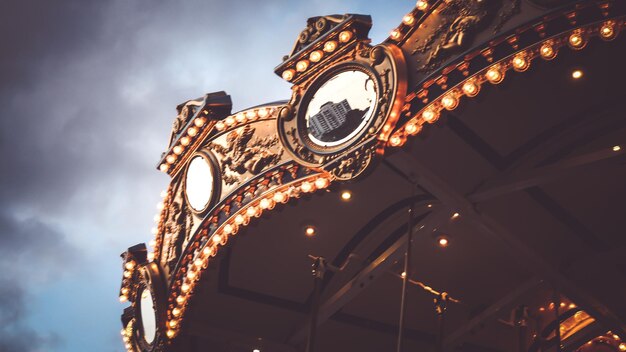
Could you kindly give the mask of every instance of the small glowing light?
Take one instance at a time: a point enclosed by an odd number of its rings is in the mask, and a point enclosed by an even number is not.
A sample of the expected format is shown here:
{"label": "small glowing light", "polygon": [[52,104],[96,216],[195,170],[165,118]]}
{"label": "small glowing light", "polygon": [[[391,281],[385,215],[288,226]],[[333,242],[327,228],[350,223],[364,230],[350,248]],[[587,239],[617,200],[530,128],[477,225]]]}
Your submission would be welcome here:
{"label": "small glowing light", "polygon": [[160,196],[161,198],[165,198],[167,195],[167,191],[163,190],[160,192]]}
{"label": "small glowing light", "polygon": [[422,117],[424,120],[425,121],[429,123],[434,123],[439,117],[439,113],[435,110],[431,109],[427,109],[422,113]]}
{"label": "small glowing light", "polygon": [[621,150],[621,147],[618,145],[616,145],[612,147],[612,150],[615,152],[617,152]]}
{"label": "small glowing light", "polygon": [[286,81],[290,81],[294,78],[295,72],[294,70],[290,69],[283,71],[282,76],[282,78],[286,80]]}
{"label": "small glowing light", "polygon": [[261,352],[259,349],[255,349],[251,352]]}
{"label": "small glowing light", "polygon": [[169,168],[169,165],[164,163],[165,164],[161,164],[159,168],[161,172],[167,172]]}
{"label": "small glowing light", "polygon": [[541,46],[540,50],[540,54],[544,59],[549,60],[550,60],[556,57],[556,52],[552,44],[550,43],[545,43]]}
{"label": "small glowing light", "polygon": [[[178,321],[176,320],[170,320],[168,323],[169,327],[172,328],[176,328],[178,325]],[[179,298],[181,297],[180,295]]]}
{"label": "small glowing light", "polygon": [[126,302],[128,299],[129,298],[125,295],[120,295],[119,297],[119,301],[122,303]]}
{"label": "small glowing light", "polygon": [[194,120],[195,127],[201,127],[205,124],[206,120],[206,119],[202,117],[199,117]]}
{"label": "small glowing light", "polygon": [[566,303],[562,302],[560,303],[560,307],[565,307],[566,305]]}
{"label": "small glowing light", "polygon": [[411,122],[407,124],[405,128],[406,132],[410,135],[416,135],[420,131],[422,127],[418,124],[413,122]]}
{"label": "small glowing light", "polygon": [[180,141],[181,145],[186,146],[190,144],[190,138],[187,136],[185,136],[180,139]]}
{"label": "small glowing light", "polygon": [[216,233],[213,237],[213,241],[214,243],[218,243],[221,242],[222,238],[221,235],[217,234]]}
{"label": "small glowing light", "polygon": [[310,237],[315,235],[316,234],[316,230],[314,226],[310,225],[309,225],[305,227],[305,234]]}
{"label": "small glowing light", "polygon": [[615,32],[613,23],[611,22],[606,22],[600,29],[600,34],[602,38],[606,39],[610,39],[614,36]]}
{"label": "small glowing light", "polygon": [[335,51],[338,45],[336,41],[329,41],[325,43],[324,46],[323,50],[330,53]]}
{"label": "small glowing light", "polygon": [[315,184],[316,188],[321,189],[328,187],[329,183],[330,183],[328,179],[324,177],[320,177],[315,180]]}
{"label": "small glowing light", "polygon": [[390,37],[395,40],[398,40],[400,38],[401,34],[401,33],[398,29],[395,29],[390,33]]}
{"label": "small glowing light", "polygon": [[130,270],[134,269],[135,265],[136,264],[132,261],[130,261],[125,264],[125,268],[128,270]]}
{"label": "small glowing light", "polygon": [[262,108],[258,110],[258,113],[257,113],[260,118],[264,118],[268,116],[269,114],[269,110],[266,108]]}
{"label": "small glowing light", "polygon": [[521,72],[525,71],[529,68],[530,64],[529,60],[522,54],[515,56],[512,62],[513,66],[513,67],[516,71]]}
{"label": "small glowing light", "polygon": [[282,192],[276,192],[273,197],[273,200],[278,203],[281,203],[285,201],[286,195]]}
{"label": "small glowing light", "polygon": [[223,130],[226,127],[224,122],[223,121],[219,121],[215,124],[215,128],[219,131]]}
{"label": "small glowing light", "polygon": [[268,209],[270,206],[270,200],[265,198],[260,201],[259,205],[261,209]]}
{"label": "small glowing light", "polygon": [[199,258],[194,261],[194,264],[197,268],[201,268],[203,266],[203,262],[202,259]]}
{"label": "small glowing light", "polygon": [[301,185],[301,190],[306,193],[312,192],[314,189],[313,190],[313,185],[309,182],[303,182]]}
{"label": "small glowing light", "polygon": [[393,146],[400,146],[402,143],[402,139],[401,137],[397,135],[393,135],[390,139],[390,144]]}
{"label": "small glowing light", "polygon": [[161,219],[159,214],[155,214],[155,216],[153,218],[154,221],[158,223],[159,221],[160,223],[160,219]]}
{"label": "small glowing light", "polygon": [[504,78],[504,76],[502,72],[499,67],[495,66],[496,67],[492,67],[486,72],[486,77],[489,82],[493,84],[497,84],[502,82]]}
{"label": "small glowing light", "polygon": [[182,154],[183,150],[183,147],[179,145],[177,145],[173,148],[173,152],[175,155],[179,155]]}
{"label": "small glowing light", "polygon": [[441,102],[443,107],[448,110],[452,110],[456,108],[457,107],[459,102],[457,98],[453,95],[452,94],[448,94],[442,98]]}
{"label": "small glowing light", "polygon": [[123,272],[123,276],[126,278],[131,278],[129,277],[133,274],[130,271],[126,270]]}
{"label": "small glowing light", "polygon": [[127,293],[128,295],[129,289],[130,288],[125,287],[121,289],[122,294],[126,295]]}
{"label": "small glowing light", "polygon": [[258,211],[256,207],[252,206],[250,206],[246,211],[247,215],[251,217],[253,216],[257,216]]}
{"label": "small glowing light", "polygon": [[309,66],[309,61],[307,60],[300,60],[302,61],[298,61],[296,65],[296,71],[299,72],[304,72]]}
{"label": "small glowing light", "polygon": [[188,292],[190,289],[190,288],[189,284],[185,284],[187,283],[181,285],[181,291],[184,293]]}
{"label": "small glowing light", "polygon": [[573,79],[579,79],[583,76],[583,72],[580,70],[574,70],[571,75]]}
{"label": "small glowing light", "polygon": [[167,163],[172,164],[177,160],[176,155],[172,154],[168,155],[167,154],[166,161]]}
{"label": "small glowing light", "polygon": [[342,200],[347,201],[351,199],[352,195],[350,191],[346,190],[342,192],[341,195]]}
{"label": "small glowing light", "polygon": [[235,115],[235,119],[238,123],[242,123],[245,122],[246,118],[246,114],[242,113],[239,113]]}
{"label": "small glowing light", "polygon": [[225,124],[228,126],[233,126],[236,122],[235,118],[232,116],[228,116],[225,120]]}
{"label": "small glowing light", "polygon": [[154,260],[154,258],[155,254],[152,252],[148,252],[147,257],[148,260],[150,261]]}
{"label": "small glowing light", "polygon": [[343,43],[349,42],[353,35],[351,31],[342,31],[339,35],[339,41]]}
{"label": "small glowing light", "polygon": [[544,307],[540,307],[539,310],[540,312],[544,312],[545,310],[545,308]]}
{"label": "small glowing light", "polygon": [[250,110],[245,113],[245,117],[249,120],[253,120],[257,118],[257,112],[254,110]]}
{"label": "small glowing light", "polygon": [[245,219],[243,215],[239,214],[234,218],[234,222],[238,225],[242,225],[245,221]]}
{"label": "small glowing light", "polygon": [[320,61],[322,59],[323,55],[323,51],[319,50],[316,50],[312,52],[311,53],[309,56],[310,61],[315,63]]}
{"label": "small glowing light", "polygon": [[170,329],[168,329],[166,333],[167,337],[169,338],[173,338],[175,335],[175,331],[174,331]]}
{"label": "small glowing light", "polygon": [[123,328],[120,332],[122,336],[125,336],[126,334],[125,328],[124,330]]}
{"label": "small glowing light", "polygon": [[403,278],[406,278],[406,272],[403,271],[401,274],[402,279]]}
{"label": "small glowing light", "polygon": [[158,202],[156,206],[157,210],[162,210],[164,207],[164,203],[162,202]]}
{"label": "small glowing light", "polygon": [[466,81],[468,82],[465,82],[462,88],[463,92],[469,97],[473,97],[477,95],[479,91],[479,87],[475,82],[471,81]]}
{"label": "small glowing light", "polygon": [[414,15],[408,14],[404,16],[403,21],[406,25],[412,25],[415,21]]}
{"label": "small glowing light", "polygon": [[569,304],[569,309],[573,309],[577,307],[576,306],[574,303],[570,303],[572,304]]}
{"label": "small glowing light", "polygon": [[582,36],[579,32],[576,32],[571,34],[568,40],[569,45],[575,49],[579,49],[583,47],[585,43],[584,44],[584,40]]}
{"label": "small glowing light", "polygon": [[187,274],[187,278],[191,280],[195,279],[196,277],[196,273],[193,271],[189,271]]}
{"label": "small glowing light", "polygon": [[613,339],[618,340],[621,338],[618,336],[619,335],[614,334],[612,335]]}
{"label": "small glowing light", "polygon": [[203,253],[206,257],[207,256],[211,255],[212,251],[211,247],[208,247],[208,246],[203,249]]}
{"label": "small glowing light", "polygon": [[456,212],[450,217],[453,219],[455,219],[459,217],[461,215],[457,212]]}
{"label": "small glowing light", "polygon": [[620,351],[626,351],[626,344],[624,343],[620,343],[618,347]]}
{"label": "small glowing light", "polygon": [[191,127],[187,130],[187,134],[192,137],[196,136],[198,132],[198,129],[195,127]]}
{"label": "small glowing light", "polygon": [[449,240],[447,238],[443,237],[442,237],[438,239],[438,243],[440,247],[447,247],[449,244]]}
{"label": "small glowing light", "polygon": [[416,8],[421,11],[424,11],[428,9],[428,2],[423,0],[418,0],[416,4]]}

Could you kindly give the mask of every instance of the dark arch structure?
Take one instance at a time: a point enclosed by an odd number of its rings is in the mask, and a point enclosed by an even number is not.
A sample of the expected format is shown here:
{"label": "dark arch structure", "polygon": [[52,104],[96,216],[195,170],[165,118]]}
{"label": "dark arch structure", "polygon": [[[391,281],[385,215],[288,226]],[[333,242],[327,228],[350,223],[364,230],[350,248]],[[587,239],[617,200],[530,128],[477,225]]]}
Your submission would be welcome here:
{"label": "dark arch structure", "polygon": [[[172,176],[153,243],[133,246],[122,254],[124,271],[119,300],[131,302],[122,315],[122,336],[128,351],[547,351],[626,351],[626,265],[624,261],[626,218],[626,88],[625,1],[463,0],[419,1],[385,42],[372,46],[367,36],[372,20],[363,14],[311,17],[291,52],[274,72],[294,85],[292,98],[232,113],[230,97],[222,91],[180,104],[168,147],[157,167]],[[208,165],[199,172],[188,165],[201,155]]]}

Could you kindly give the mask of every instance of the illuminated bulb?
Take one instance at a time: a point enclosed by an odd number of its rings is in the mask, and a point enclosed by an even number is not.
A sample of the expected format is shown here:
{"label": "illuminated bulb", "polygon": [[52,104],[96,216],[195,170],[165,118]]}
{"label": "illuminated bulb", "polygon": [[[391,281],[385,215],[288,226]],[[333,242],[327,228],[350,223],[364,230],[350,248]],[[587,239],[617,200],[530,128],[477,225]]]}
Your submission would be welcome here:
{"label": "illuminated bulb", "polygon": [[219,121],[215,124],[215,128],[219,131],[223,130],[226,127],[224,122],[223,121]]}
{"label": "illuminated bulb", "polygon": [[186,300],[185,296],[181,295],[179,295],[178,297],[177,295],[176,302],[179,304],[183,304],[185,301]]}
{"label": "illuminated bulb", "polygon": [[179,155],[182,154],[183,150],[183,147],[179,145],[177,145],[173,148],[173,152],[175,155]]}
{"label": "illuminated bulb", "polygon": [[205,124],[206,120],[206,119],[202,117],[199,117],[194,120],[195,127],[201,127]]}
{"label": "illuminated bulb", "polygon": [[405,273],[404,271],[400,274],[403,279],[406,278],[406,271]]}
{"label": "illuminated bulb", "polygon": [[626,351],[626,344],[624,343],[620,343],[618,347],[620,351]]}
{"label": "illuminated bulb", "polygon": [[119,301],[122,303],[126,302],[128,299],[129,298],[125,295],[120,295],[119,297]]}
{"label": "illuminated bulb", "polygon": [[269,110],[266,108],[262,108],[258,110],[258,115],[260,118],[264,118],[268,116],[269,114]]}
{"label": "illuminated bulb", "polygon": [[286,199],[286,195],[282,192],[276,192],[273,196],[273,200],[278,203],[283,203]]}
{"label": "illuminated bulb", "polygon": [[168,329],[166,333],[167,337],[169,338],[173,338],[175,336],[175,332],[173,330],[169,329]]}
{"label": "illuminated bulb", "polygon": [[125,347],[128,351],[130,351],[132,346],[130,345],[132,344],[127,343],[126,342]]}
{"label": "illuminated bulb", "polygon": [[135,266],[135,265],[133,261],[130,261],[125,264],[125,268],[128,270],[132,270]]}
{"label": "illuminated bulb", "polygon": [[618,335],[614,334],[612,334],[613,339],[617,340],[621,339],[620,338]]}
{"label": "illuminated bulb", "polygon": [[572,78],[577,79],[581,78],[583,76],[583,72],[580,70],[574,70],[571,75],[572,75]]}
{"label": "illuminated bulb", "polygon": [[573,309],[577,307],[576,306],[574,303],[570,303],[572,304],[569,304],[569,309]]}
{"label": "illuminated bulb", "polygon": [[185,293],[189,291],[190,289],[190,285],[185,283],[181,285],[181,292]]}
{"label": "illuminated bulb", "polygon": [[211,247],[205,247],[203,250],[203,254],[206,256],[209,256],[210,255],[212,251]]}
{"label": "illuminated bulb", "polygon": [[615,33],[614,26],[612,22],[606,22],[600,29],[600,34],[603,39],[612,39]]}
{"label": "illuminated bulb", "polygon": [[294,70],[290,69],[283,71],[282,76],[282,78],[286,80],[286,81],[290,81],[294,78],[295,72]]}
{"label": "illuminated bulb", "polygon": [[321,189],[327,188],[329,184],[329,180],[328,179],[324,177],[320,177],[315,180],[315,184],[316,188]]}
{"label": "illuminated bulb", "polygon": [[421,11],[425,11],[428,7],[428,2],[423,0],[418,0],[416,4],[416,8]]}
{"label": "illuminated bulb", "polygon": [[311,225],[309,225],[305,227],[305,234],[310,237],[315,235],[316,231],[315,227]]}
{"label": "illuminated bulb", "polygon": [[197,128],[195,127],[191,127],[187,130],[187,134],[192,137],[196,136],[198,132]]}
{"label": "illuminated bulb", "polygon": [[246,118],[246,115],[243,113],[239,113],[235,115],[235,118],[236,122],[241,123],[245,122]]}
{"label": "illuminated bulb", "polygon": [[353,36],[352,32],[348,31],[342,31],[339,35],[339,41],[343,43],[345,43],[349,41],[352,37]]}
{"label": "illuminated bulb", "polygon": [[126,334],[125,328],[124,330],[123,328],[120,332],[122,336],[125,336]]}
{"label": "illuminated bulb", "polygon": [[469,97],[473,97],[477,95],[479,91],[479,87],[475,82],[471,81],[466,81],[468,82],[465,82],[462,88],[463,92]]}
{"label": "illuminated bulb", "polygon": [[582,36],[579,32],[576,32],[571,34],[568,40],[569,45],[573,48],[576,49],[581,49],[584,45],[584,40]]}
{"label": "illuminated bulb", "polygon": [[166,157],[166,162],[170,164],[174,163],[176,160],[176,156],[173,154],[171,154]]}
{"label": "illuminated bulb", "polygon": [[180,141],[181,145],[186,146],[190,144],[190,138],[186,136],[185,136],[180,139]]}
{"label": "illuminated bulb", "polygon": [[336,41],[329,41],[325,43],[324,46],[323,50],[326,52],[332,52],[336,50],[337,46],[338,45]]}
{"label": "illuminated bulb", "polygon": [[158,214],[156,214],[153,218],[154,221],[158,223],[159,221],[160,223],[160,215]]}
{"label": "illuminated bulb", "polygon": [[301,190],[306,193],[313,191],[313,185],[309,182],[303,182],[301,186]]}
{"label": "illuminated bulb", "polygon": [[544,307],[540,307],[539,310],[540,312],[544,312],[545,310],[545,308]]}
{"label": "illuminated bulb", "polygon": [[126,278],[130,278],[130,277],[132,273],[130,271],[126,270],[123,272],[123,276]]}
{"label": "illuminated bulb", "polygon": [[260,201],[259,206],[262,209],[268,209],[270,205],[270,200],[265,198]]}
{"label": "illuminated bulb", "polygon": [[525,71],[529,68],[530,64],[530,63],[524,55],[519,55],[515,57],[514,58],[512,62],[513,66],[513,67],[516,71],[521,72]]}
{"label": "illuminated bulb", "polygon": [[397,135],[393,135],[390,139],[390,144],[393,146],[400,146],[402,143],[402,139],[401,137]]}
{"label": "illuminated bulb", "polygon": [[410,135],[416,135],[421,129],[421,125],[417,124],[418,123],[410,122],[412,123],[408,123],[405,128],[406,132]]}
{"label": "illuminated bulb", "polygon": [[245,221],[245,217],[240,214],[239,214],[235,216],[234,221],[237,225],[240,225],[244,223]]}
{"label": "illuminated bulb", "polygon": [[169,165],[168,165],[164,163],[165,164],[161,164],[159,168],[161,172],[167,172],[169,168]]}
{"label": "illuminated bulb", "polygon": [[415,21],[415,17],[410,14],[408,14],[404,16],[403,21],[406,25],[412,25]]}
{"label": "illuminated bulb", "polygon": [[257,208],[253,206],[250,206],[246,211],[247,215],[251,217],[253,216],[257,216],[257,212],[258,212]]}
{"label": "illuminated bulb", "polygon": [[153,252],[148,252],[147,257],[147,258],[149,261],[153,261],[154,260],[154,256],[155,256]]}
{"label": "illuminated bulb", "polygon": [[164,207],[164,203],[162,202],[158,202],[156,206],[157,210],[162,210]]}
{"label": "illuminated bulb", "polygon": [[233,233],[234,229],[234,227],[230,224],[226,224],[223,229],[223,232],[227,235]]}
{"label": "illuminated bulb", "polygon": [[618,145],[616,145],[612,147],[612,150],[615,152],[617,152],[621,150],[621,147]]}
{"label": "illuminated bulb", "polygon": [[351,199],[352,195],[350,191],[346,190],[342,192],[341,195],[342,200],[347,201]]}
{"label": "illuminated bulb", "polygon": [[427,109],[422,113],[422,117],[424,120],[425,121],[429,123],[434,123],[439,117],[439,113],[435,110],[431,109]]}
{"label": "illuminated bulb", "polygon": [[251,352],[261,352],[259,349],[255,349]]}
{"label": "illuminated bulb", "polygon": [[455,213],[450,217],[453,219],[455,219],[459,217],[461,215],[457,212]]}
{"label": "illuminated bulb", "polygon": [[447,94],[449,95],[444,96],[441,101],[443,107],[448,110],[452,110],[456,108],[457,107],[459,102],[457,98],[451,94]]}
{"label": "illuminated bulb", "polygon": [[442,237],[438,239],[438,243],[440,247],[447,247],[449,244],[449,240],[447,238],[443,237]]}
{"label": "illuminated bulb", "polygon": [[323,55],[323,51],[319,50],[318,50],[311,52],[311,54],[309,56],[310,61],[315,63],[320,61],[322,59]]}
{"label": "illuminated bulb", "polygon": [[156,246],[156,242],[153,238],[153,240],[150,240],[149,243],[148,243],[150,247],[154,247]]}
{"label": "illuminated bulb", "polygon": [[232,116],[228,116],[225,120],[225,124],[228,126],[233,126],[236,122],[235,118]]}
{"label": "illuminated bulb", "polygon": [[160,192],[160,196],[161,198],[165,198],[167,195],[167,191],[163,190]]}
{"label": "illuminated bulb", "polygon": [[189,271],[187,274],[187,278],[191,280],[195,279],[196,275],[197,274],[193,271]]}
{"label": "illuminated bulb", "polygon": [[213,237],[213,241],[214,243],[218,243],[221,242],[222,238],[221,235],[217,234],[216,233]]}
{"label": "illuminated bulb", "polygon": [[248,120],[252,120],[256,119],[257,115],[257,114],[255,110],[250,110],[246,112],[245,115]]}
{"label": "illuminated bulb", "polygon": [[151,228],[151,232],[154,236],[155,235],[158,233],[158,229],[156,227],[152,227],[154,228]]}
{"label": "illuminated bulb", "polygon": [[492,67],[486,72],[486,77],[489,82],[493,84],[497,84],[503,81],[504,77],[503,73],[502,72],[499,67]]}
{"label": "illuminated bulb", "polygon": [[398,40],[400,38],[401,34],[399,30],[398,29],[395,29],[390,33],[390,37],[395,40]]}
{"label": "illuminated bulb", "polygon": [[130,340],[128,336],[124,336],[123,339],[124,342],[128,343]]}
{"label": "illuminated bulb", "polygon": [[560,307],[564,307],[567,305],[563,302],[561,302],[560,305]]}
{"label": "illuminated bulb", "polygon": [[178,321],[176,320],[170,320],[168,323],[169,327],[172,328],[176,328],[178,325]]}
{"label": "illuminated bulb", "polygon": [[172,311],[172,315],[177,317],[178,316],[180,315],[181,311],[179,308],[174,308]]}
{"label": "illuminated bulb", "polygon": [[540,48],[540,53],[541,57],[547,60],[550,60],[556,57],[556,52],[552,44],[550,43],[544,43]]}
{"label": "illuminated bulb", "polygon": [[129,289],[130,288],[125,287],[121,289],[122,294],[126,295],[127,293],[128,295]]}
{"label": "illuminated bulb", "polygon": [[202,267],[203,263],[202,259],[199,258],[194,261],[194,265],[199,268]]}

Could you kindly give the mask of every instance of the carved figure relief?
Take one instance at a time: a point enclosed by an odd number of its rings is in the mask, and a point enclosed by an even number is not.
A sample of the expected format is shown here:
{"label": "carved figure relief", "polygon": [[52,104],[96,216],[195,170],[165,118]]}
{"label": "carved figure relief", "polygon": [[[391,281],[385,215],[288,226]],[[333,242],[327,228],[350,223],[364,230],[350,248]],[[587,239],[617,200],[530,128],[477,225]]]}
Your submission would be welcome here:
{"label": "carved figure relief", "polygon": [[188,242],[193,224],[193,218],[191,214],[182,207],[180,203],[176,201],[172,201],[167,210],[167,218],[164,229],[164,260],[166,265],[170,272],[174,270],[175,266],[184,246]]}
{"label": "carved figure relief", "polygon": [[198,108],[202,106],[202,102],[198,100],[190,100],[186,102],[177,106],[178,114],[174,120],[169,144],[171,145],[176,136],[180,133],[182,129],[196,113]]}
{"label": "carved figure relief", "polygon": [[243,175],[247,173],[255,175],[267,168],[278,164],[281,159],[283,152],[277,136],[268,136],[261,138],[255,135],[256,129],[247,124],[244,128],[227,133],[225,146],[214,142],[210,143],[209,147],[215,152],[222,155],[221,162],[221,171],[223,180],[227,185],[231,185],[241,181]]}

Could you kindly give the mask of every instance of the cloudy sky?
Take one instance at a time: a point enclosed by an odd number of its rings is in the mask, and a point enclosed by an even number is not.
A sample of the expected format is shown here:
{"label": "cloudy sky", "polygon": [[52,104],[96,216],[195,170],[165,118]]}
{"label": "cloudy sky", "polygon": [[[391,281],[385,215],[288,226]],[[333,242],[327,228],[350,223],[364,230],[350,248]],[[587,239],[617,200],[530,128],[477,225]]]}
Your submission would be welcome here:
{"label": "cloudy sky", "polygon": [[169,178],[155,170],[155,164],[165,147],[177,104],[213,91],[224,90],[232,96],[235,110],[289,97],[289,85],[272,73],[284,54],[288,54],[307,17],[337,13],[371,14],[375,23],[371,33],[374,43],[381,42],[415,4],[409,0],[214,1],[116,0],[4,0],[0,2],[0,151],[4,158],[0,170],[0,352],[61,351],[122,351],[119,317],[124,306],[116,299],[122,272],[119,254],[135,243],[148,242],[160,191],[166,187]]}

